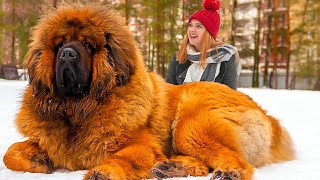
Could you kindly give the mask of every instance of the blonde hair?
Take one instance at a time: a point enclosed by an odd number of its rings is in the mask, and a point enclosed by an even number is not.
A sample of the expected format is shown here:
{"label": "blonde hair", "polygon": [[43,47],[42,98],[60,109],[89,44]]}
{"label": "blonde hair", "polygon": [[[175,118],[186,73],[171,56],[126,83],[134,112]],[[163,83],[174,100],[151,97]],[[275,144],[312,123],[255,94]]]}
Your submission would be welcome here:
{"label": "blonde hair", "polygon": [[[215,48],[217,57],[218,57],[218,51],[217,47],[218,45],[222,45],[224,43],[221,41],[216,41],[210,34],[207,30],[206,30],[203,36],[202,41],[202,46],[200,50],[200,57],[199,59],[200,63],[200,67],[204,68],[204,65],[206,58],[207,51],[211,48]],[[178,51],[177,50],[176,58],[179,62],[179,64],[183,64],[187,59],[187,47],[189,43],[189,40],[187,34],[184,38]]]}

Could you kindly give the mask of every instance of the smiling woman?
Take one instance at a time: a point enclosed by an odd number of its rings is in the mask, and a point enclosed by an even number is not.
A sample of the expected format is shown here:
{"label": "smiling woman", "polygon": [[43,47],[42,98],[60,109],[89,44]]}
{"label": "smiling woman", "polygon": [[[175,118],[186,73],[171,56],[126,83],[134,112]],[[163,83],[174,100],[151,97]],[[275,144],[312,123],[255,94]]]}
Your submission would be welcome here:
{"label": "smiling woman", "polygon": [[209,81],[218,82],[226,85],[235,90],[237,89],[237,83],[241,68],[238,52],[236,48],[228,44],[222,42],[217,39],[217,37],[220,27],[220,17],[218,11],[220,7],[220,0],[206,0],[202,3],[205,9],[198,11],[191,16],[190,17],[188,22],[189,24],[187,33],[178,51],[173,57],[169,66],[168,72],[166,80],[168,83],[175,84],[182,84],[201,81]]}

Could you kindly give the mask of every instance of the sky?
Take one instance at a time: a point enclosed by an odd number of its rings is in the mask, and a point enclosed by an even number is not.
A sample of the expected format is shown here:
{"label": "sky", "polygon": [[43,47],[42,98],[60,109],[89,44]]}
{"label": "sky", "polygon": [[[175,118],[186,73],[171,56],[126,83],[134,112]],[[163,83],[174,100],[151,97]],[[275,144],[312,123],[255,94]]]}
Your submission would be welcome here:
{"label": "sky", "polygon": [[[257,89],[249,88],[238,88],[238,90],[252,97],[264,109],[271,115],[277,118],[280,122],[289,132],[294,142],[297,156],[296,160],[269,165],[255,170],[254,180],[319,180],[320,178],[320,104],[320,91],[292,90]],[[18,141],[23,141],[27,138],[21,136],[16,130],[14,120],[16,114],[19,108],[23,90],[27,85],[27,81],[11,81],[0,79],[0,179],[12,180],[14,179],[31,180],[35,179],[40,180],[66,180],[81,179],[87,171],[80,171],[70,172],[66,170],[60,170],[56,171],[52,174],[44,174],[15,172],[6,168],[2,160],[5,153],[10,145]],[[203,180],[211,178],[211,173],[206,177],[173,178],[176,179],[190,179]]]}

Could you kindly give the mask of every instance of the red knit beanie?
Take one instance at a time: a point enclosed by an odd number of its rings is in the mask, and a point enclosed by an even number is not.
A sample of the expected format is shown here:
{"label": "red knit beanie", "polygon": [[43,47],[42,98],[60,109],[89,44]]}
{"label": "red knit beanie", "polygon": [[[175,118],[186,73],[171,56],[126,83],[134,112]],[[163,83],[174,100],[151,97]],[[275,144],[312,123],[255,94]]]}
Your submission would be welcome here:
{"label": "red knit beanie", "polygon": [[220,0],[204,0],[203,4],[204,10],[197,11],[197,12],[192,15],[189,19],[188,23],[192,22],[190,21],[194,19],[195,19],[201,22],[212,36],[216,39],[218,32],[220,28],[220,17],[217,11],[219,10],[220,6]]}

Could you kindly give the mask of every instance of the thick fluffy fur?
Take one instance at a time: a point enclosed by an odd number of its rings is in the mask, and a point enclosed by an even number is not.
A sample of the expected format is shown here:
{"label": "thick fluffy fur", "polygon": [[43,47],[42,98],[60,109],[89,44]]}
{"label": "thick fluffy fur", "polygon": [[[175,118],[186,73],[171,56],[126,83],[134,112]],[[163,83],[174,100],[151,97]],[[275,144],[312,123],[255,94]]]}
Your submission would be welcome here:
{"label": "thick fluffy fur", "polygon": [[[191,175],[196,176],[206,175],[209,170],[213,169],[213,179],[252,179],[253,168],[270,163],[294,159],[294,152],[290,138],[285,129],[281,127],[276,119],[267,115],[250,97],[220,84],[205,82],[176,86],[165,83],[161,77],[146,70],[139,50],[122,17],[110,8],[100,5],[91,5],[85,6],[76,5],[61,7],[43,18],[33,30],[31,43],[24,61],[30,76],[30,83],[25,91],[21,107],[16,119],[17,129],[29,140],[16,143],[9,148],[4,158],[5,165],[12,170],[45,173],[49,173],[58,168],[65,168],[71,170],[89,169],[84,179],[135,179],[156,177],[160,178]],[[73,47],[81,58],[72,66],[61,64],[67,47]],[[71,84],[62,84],[67,81]]]}

